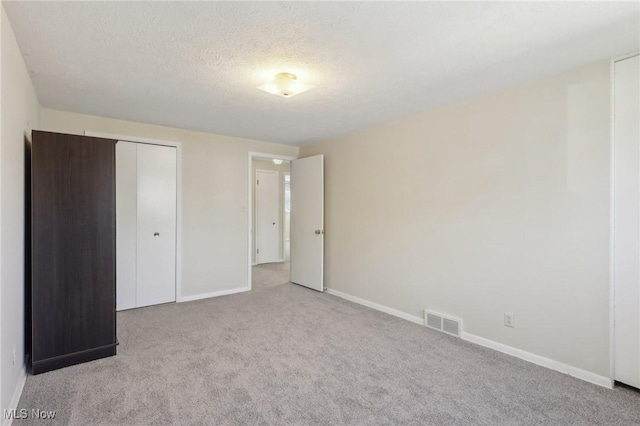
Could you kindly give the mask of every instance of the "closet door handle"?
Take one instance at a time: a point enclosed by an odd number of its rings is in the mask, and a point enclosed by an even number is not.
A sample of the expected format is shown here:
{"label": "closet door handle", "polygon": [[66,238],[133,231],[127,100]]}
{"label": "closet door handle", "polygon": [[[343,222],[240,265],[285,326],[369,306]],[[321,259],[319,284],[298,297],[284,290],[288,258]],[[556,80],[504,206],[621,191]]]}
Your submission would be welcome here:
{"label": "closet door handle", "polygon": [[160,235],[160,233],[158,232],[154,232],[154,237],[159,237]]}

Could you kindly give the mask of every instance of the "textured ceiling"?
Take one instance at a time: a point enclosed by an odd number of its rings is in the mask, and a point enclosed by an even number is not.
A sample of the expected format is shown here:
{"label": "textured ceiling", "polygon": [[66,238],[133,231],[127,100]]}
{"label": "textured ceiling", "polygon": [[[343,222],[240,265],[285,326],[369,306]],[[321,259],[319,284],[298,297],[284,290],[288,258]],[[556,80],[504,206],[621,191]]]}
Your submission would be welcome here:
{"label": "textured ceiling", "polygon": [[[297,145],[335,136],[492,91],[640,49],[639,2],[448,3],[436,2],[302,2],[298,3],[252,2],[182,2],[164,3],[119,2],[3,2],[43,107]],[[318,87],[290,99],[270,95],[255,88],[271,75],[281,71],[293,72]]]}

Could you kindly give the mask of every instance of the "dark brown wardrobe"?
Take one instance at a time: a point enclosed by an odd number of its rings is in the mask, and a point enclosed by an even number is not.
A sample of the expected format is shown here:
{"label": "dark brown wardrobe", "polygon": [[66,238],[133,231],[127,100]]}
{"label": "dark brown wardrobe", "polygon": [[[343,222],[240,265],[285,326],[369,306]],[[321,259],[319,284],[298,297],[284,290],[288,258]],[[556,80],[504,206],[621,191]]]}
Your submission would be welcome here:
{"label": "dark brown wardrobe", "polygon": [[36,374],[116,354],[115,267],[116,256],[115,249],[115,140],[37,131],[33,131],[31,151],[31,192],[30,221],[31,243],[30,252],[31,284],[27,283],[27,323],[27,350],[30,355],[31,373]]}

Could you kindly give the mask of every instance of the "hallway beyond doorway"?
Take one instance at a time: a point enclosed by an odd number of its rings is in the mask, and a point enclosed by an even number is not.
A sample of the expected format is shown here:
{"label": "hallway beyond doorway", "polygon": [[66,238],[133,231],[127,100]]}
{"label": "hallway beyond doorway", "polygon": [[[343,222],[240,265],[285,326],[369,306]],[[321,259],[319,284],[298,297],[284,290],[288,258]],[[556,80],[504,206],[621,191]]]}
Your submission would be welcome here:
{"label": "hallway beyond doorway", "polygon": [[273,263],[256,265],[252,267],[252,290],[256,290],[274,287],[290,282],[290,265],[288,261],[285,262]]}

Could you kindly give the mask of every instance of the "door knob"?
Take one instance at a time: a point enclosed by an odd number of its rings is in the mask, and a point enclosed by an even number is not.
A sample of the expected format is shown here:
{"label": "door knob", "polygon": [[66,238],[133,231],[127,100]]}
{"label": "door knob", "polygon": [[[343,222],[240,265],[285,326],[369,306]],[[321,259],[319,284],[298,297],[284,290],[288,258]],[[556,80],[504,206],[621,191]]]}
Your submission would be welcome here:
{"label": "door knob", "polygon": [[272,225],[276,225],[276,222],[273,222]]}
{"label": "door knob", "polygon": [[160,233],[158,232],[154,232],[154,237],[159,237],[160,235]]}
{"label": "door knob", "polygon": [[315,229],[315,234],[317,235],[324,234],[324,231],[319,229],[317,229],[316,231]]}

